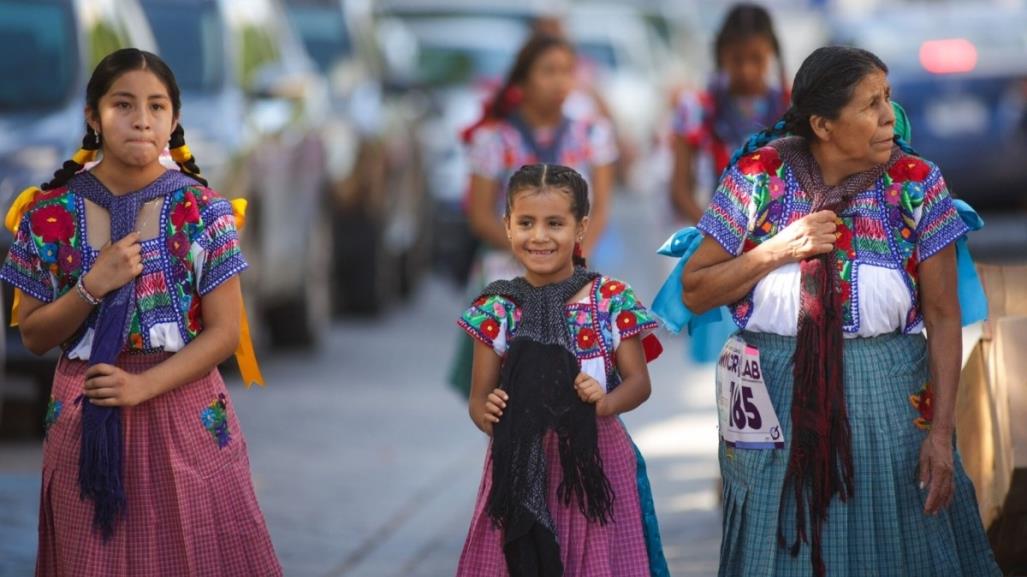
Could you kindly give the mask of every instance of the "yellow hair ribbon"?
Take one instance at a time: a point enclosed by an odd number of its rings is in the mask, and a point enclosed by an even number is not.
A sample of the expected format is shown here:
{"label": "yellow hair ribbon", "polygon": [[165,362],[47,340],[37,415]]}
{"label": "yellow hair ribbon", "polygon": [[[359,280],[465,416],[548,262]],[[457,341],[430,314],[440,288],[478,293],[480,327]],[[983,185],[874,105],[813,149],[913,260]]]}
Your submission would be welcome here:
{"label": "yellow hair ribbon", "polygon": [[235,198],[230,201],[232,206],[234,218],[235,218],[237,230],[241,230],[244,228],[246,220],[246,210],[249,202],[244,198]]}
{"label": "yellow hair ribbon", "polygon": [[33,186],[25,189],[18,195],[6,214],[4,223],[6,228],[13,233],[17,233],[21,221],[28,210],[35,200],[37,195],[41,192],[40,188]]}
{"label": "yellow hair ribbon", "polygon": [[175,162],[181,164],[187,163],[192,157],[192,153],[188,146],[183,144],[182,146],[170,150],[170,154]]}
{"label": "yellow hair ribbon", "polygon": [[15,288],[13,292],[13,300],[11,310],[11,315],[10,326],[14,327],[18,326],[18,311],[20,307],[21,297],[21,293],[20,289]]}
{"label": "yellow hair ribbon", "polygon": [[71,160],[76,163],[82,166],[95,159],[97,151],[95,150],[89,150],[81,147],[73,156]]}
{"label": "yellow hair ribbon", "polygon": [[255,383],[262,387],[266,386],[264,379],[257,360],[251,336],[246,309],[244,303],[242,307],[240,321],[240,336],[239,343],[235,352],[235,357],[239,367],[244,386],[248,389]]}

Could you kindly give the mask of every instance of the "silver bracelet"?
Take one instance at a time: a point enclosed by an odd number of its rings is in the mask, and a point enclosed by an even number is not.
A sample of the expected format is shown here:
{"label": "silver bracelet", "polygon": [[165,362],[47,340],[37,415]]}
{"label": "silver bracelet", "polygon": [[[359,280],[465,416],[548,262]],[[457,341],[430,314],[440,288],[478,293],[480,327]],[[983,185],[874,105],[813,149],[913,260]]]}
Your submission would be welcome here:
{"label": "silver bracelet", "polygon": [[84,285],[84,275],[79,277],[75,287],[79,296],[90,305],[94,307],[102,303],[101,299],[95,297],[88,291]]}

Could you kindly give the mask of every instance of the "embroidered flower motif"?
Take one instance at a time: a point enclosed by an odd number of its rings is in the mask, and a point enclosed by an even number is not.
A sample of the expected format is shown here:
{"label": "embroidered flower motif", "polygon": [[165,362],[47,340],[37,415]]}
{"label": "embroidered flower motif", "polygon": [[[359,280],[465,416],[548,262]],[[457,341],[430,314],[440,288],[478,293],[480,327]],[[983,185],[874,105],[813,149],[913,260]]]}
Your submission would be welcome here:
{"label": "embroidered flower motif", "polygon": [[480,307],[486,303],[488,299],[488,297],[483,295],[483,296],[478,297],[475,301],[472,302],[472,306],[481,308]]}
{"label": "embroidered flower motif", "polygon": [[929,382],[915,394],[910,395],[909,399],[914,408],[919,412],[919,416],[913,421],[916,426],[923,430],[930,429],[933,418],[933,394]]}
{"label": "embroidered flower motif", "polygon": [[622,293],[625,289],[625,285],[618,281],[610,281],[601,286],[600,292],[603,297],[608,299],[618,294]]}
{"label": "embroidered flower motif", "polygon": [[190,332],[197,335],[202,329],[202,316],[201,299],[195,295],[191,298],[187,316],[187,327]]}
{"label": "embroidered flower motif", "polygon": [[782,163],[777,151],[771,147],[765,147],[739,160],[738,165],[741,172],[746,175],[753,175],[761,173],[776,174]]}
{"label": "embroidered flower motif", "polygon": [[61,413],[64,404],[51,395],[44,420],[44,440],[51,427],[55,424]]}
{"label": "embroidered flower motif", "polygon": [[770,194],[772,200],[777,200],[784,196],[786,188],[785,182],[775,175],[770,177],[768,186]]}
{"label": "embroidered flower motif", "polygon": [[142,336],[140,333],[134,333],[129,334],[130,344],[130,348],[137,350],[144,350],[144,344]]}
{"label": "embroidered flower motif", "polygon": [[172,255],[179,258],[183,258],[189,253],[190,247],[190,243],[187,235],[183,232],[179,232],[168,238],[168,248]]}
{"label": "embroidered flower motif", "polygon": [[58,249],[58,253],[59,265],[62,271],[66,274],[70,274],[78,271],[81,266],[81,256],[78,250],[66,244],[61,244]]}
{"label": "embroidered flower motif", "polygon": [[902,188],[902,184],[898,183],[894,183],[885,190],[885,201],[890,206],[897,207],[901,200]]}
{"label": "embroidered flower motif", "polygon": [[930,174],[930,166],[922,160],[916,157],[907,155],[894,164],[887,172],[896,182],[914,181],[919,182],[924,180]]}
{"label": "embroidered flower motif", "polygon": [[499,336],[500,324],[490,318],[482,322],[480,329],[490,340],[494,340]]}
{"label": "embroidered flower motif", "polygon": [[59,252],[58,245],[53,243],[47,243],[42,245],[39,250],[39,257],[42,262],[48,264],[57,264],[59,257]]}
{"label": "embroidered flower motif", "polygon": [[57,204],[40,208],[32,213],[30,220],[33,233],[42,238],[45,243],[52,243],[69,240],[74,235],[75,225],[71,214],[62,206]]}
{"label": "embroidered flower motif", "polygon": [[637,317],[632,311],[622,311],[617,317],[616,322],[619,329],[623,331],[628,330],[636,326],[638,321]]}
{"label": "embroidered flower motif", "polygon": [[172,223],[176,229],[181,229],[186,224],[198,223],[200,219],[200,215],[195,198],[192,194],[187,192],[183,201],[178,204],[173,210],[171,215]]}
{"label": "embroidered flower motif", "polygon": [[584,351],[590,350],[596,345],[597,335],[591,328],[582,328],[578,334],[577,341],[578,347]]}
{"label": "embroidered flower motif", "polygon": [[215,440],[219,448],[224,448],[231,440],[228,424],[227,411],[227,400],[225,395],[221,393],[202,411],[200,416],[201,422]]}
{"label": "embroidered flower motif", "polygon": [[493,303],[493,314],[498,317],[502,318],[506,316],[507,311],[505,305],[500,301],[498,300]]}
{"label": "embroidered flower motif", "polygon": [[748,316],[751,306],[751,302],[747,300],[740,302],[736,308],[736,315],[740,318],[745,318]]}

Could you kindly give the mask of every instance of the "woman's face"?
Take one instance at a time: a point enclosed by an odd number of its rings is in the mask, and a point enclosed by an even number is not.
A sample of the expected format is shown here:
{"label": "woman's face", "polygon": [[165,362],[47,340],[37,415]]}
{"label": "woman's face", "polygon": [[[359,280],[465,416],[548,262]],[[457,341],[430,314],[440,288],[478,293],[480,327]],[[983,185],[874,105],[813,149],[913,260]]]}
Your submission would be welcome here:
{"label": "woman's face", "polygon": [[572,210],[572,198],[570,192],[560,189],[547,188],[540,190],[524,190],[515,194],[506,224],[513,254],[526,270],[526,277],[532,284],[539,286],[564,279],[573,272],[573,254],[575,243],[580,241],[587,225],[587,216],[579,223]]}
{"label": "woman's face", "polygon": [[561,109],[565,100],[573,89],[574,85],[575,55],[565,47],[557,46],[547,50],[539,56],[529,70],[527,78],[521,87],[524,98],[524,104],[545,112],[550,112]]}
{"label": "woman's face", "polygon": [[143,168],[155,163],[166,146],[177,121],[167,89],[158,77],[148,70],[133,70],[118,77],[107,92],[101,97],[97,111],[87,110],[87,117],[94,130],[102,134],[104,158],[113,158],[127,166]]}
{"label": "woman's face", "polygon": [[882,71],[876,71],[865,76],[855,88],[851,99],[835,119],[824,121],[823,131],[818,131],[818,138],[824,140],[836,150],[837,157],[853,165],[867,168],[886,163],[890,157],[893,144],[895,117],[891,102],[891,91],[886,74]]}
{"label": "woman's face", "polygon": [[766,78],[774,51],[771,41],[763,36],[753,36],[739,41],[730,43],[723,47],[721,56],[721,65],[728,78],[732,93],[743,96],[756,96],[764,93],[767,89]]}

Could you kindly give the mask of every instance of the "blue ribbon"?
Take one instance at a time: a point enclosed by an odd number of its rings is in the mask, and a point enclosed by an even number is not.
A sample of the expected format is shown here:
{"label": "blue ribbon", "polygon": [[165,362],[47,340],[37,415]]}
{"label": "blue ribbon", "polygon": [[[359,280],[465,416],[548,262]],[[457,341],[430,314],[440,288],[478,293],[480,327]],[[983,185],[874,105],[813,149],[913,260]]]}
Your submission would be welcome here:
{"label": "blue ribbon", "polygon": [[[961,324],[965,326],[986,319],[988,315],[988,307],[987,298],[969,250],[967,235],[963,234],[956,242],[957,276],[957,292],[961,310]],[[983,220],[970,205],[960,199],[953,199],[953,203],[960,217],[972,232],[983,228]]]}
{"label": "blue ribbon", "polygon": [[723,307],[718,307],[698,316],[686,307],[683,300],[683,269],[702,242],[703,234],[695,227],[685,227],[673,234],[657,252],[664,256],[680,258],[678,262],[653,300],[651,309],[661,320],[666,328],[677,335],[686,326],[690,335],[700,326],[720,321],[723,317]]}

